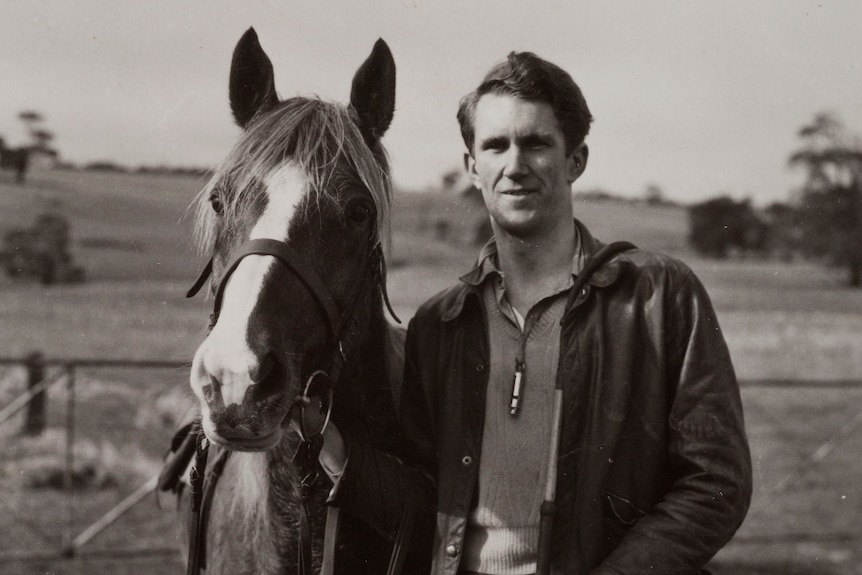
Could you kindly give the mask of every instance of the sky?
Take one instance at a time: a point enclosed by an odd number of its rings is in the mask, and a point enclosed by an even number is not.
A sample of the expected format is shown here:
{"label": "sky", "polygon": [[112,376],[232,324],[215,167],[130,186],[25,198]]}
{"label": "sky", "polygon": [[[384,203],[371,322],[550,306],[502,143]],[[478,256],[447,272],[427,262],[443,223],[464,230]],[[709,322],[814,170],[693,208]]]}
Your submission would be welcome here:
{"label": "sky", "polygon": [[138,3],[110,1],[0,0],[0,134],[11,144],[25,143],[25,132],[17,114],[23,110],[39,110],[63,160],[81,164],[101,159],[131,165],[211,166],[225,156],[239,134],[230,117],[227,89],[231,53],[241,34],[252,25],[274,65],[277,89],[282,98],[300,94],[347,102],[352,76],[379,36],[389,44],[397,64],[396,116],[384,140],[391,156],[395,184],[412,190],[438,186],[444,173],[461,168],[464,149],[455,118],[458,100],[477,85],[486,71],[512,50],[530,50],[566,69],[582,88],[595,119],[588,140],[590,155],[586,173],[575,185],[576,190],[600,189],[630,197],[642,196],[648,186],[657,185],[669,199],[690,203],[723,194],[752,198],[756,204],[787,200],[804,175],[787,165],[787,158],[799,145],[797,130],[822,110],[835,114],[853,133],[862,134],[862,3],[854,1],[711,1],[379,0],[373,2],[310,0],[239,2],[159,0]]}

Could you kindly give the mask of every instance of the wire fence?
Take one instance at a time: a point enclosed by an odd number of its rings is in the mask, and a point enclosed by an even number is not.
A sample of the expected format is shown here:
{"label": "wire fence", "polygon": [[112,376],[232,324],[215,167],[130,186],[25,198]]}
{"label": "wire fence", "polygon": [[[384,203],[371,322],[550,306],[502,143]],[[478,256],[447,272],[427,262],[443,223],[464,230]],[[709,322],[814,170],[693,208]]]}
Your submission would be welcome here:
{"label": "wire fence", "polygon": [[[181,568],[176,526],[178,518],[173,497],[162,497],[161,508],[152,494],[163,454],[185,407],[193,404],[187,384],[189,364],[181,362],[74,359],[47,359],[36,353],[26,358],[0,358],[0,532],[0,572],[31,573],[101,573],[117,575],[148,570],[159,572]],[[801,562],[807,552],[815,562],[830,557],[839,570],[817,572],[842,573],[841,564],[862,561],[862,488],[858,484],[862,463],[857,460],[862,446],[862,381],[809,381],[759,380],[740,383],[755,472],[755,494],[746,523],[715,562],[717,573],[746,572],[743,567],[756,561],[778,564],[792,556]]]}
{"label": "wire fence", "polygon": [[[46,359],[37,353],[25,358],[0,358],[0,461],[0,531],[9,536],[0,539],[0,572],[7,572],[5,565],[17,573],[46,572],[45,565],[60,563],[83,565],[95,562],[116,562],[118,557],[138,563],[145,559],[171,563],[179,559],[173,498],[163,497],[161,510],[153,494],[163,452],[185,407],[192,405],[187,390],[188,366],[185,362],[82,359]],[[71,572],[118,572],[90,568]]]}

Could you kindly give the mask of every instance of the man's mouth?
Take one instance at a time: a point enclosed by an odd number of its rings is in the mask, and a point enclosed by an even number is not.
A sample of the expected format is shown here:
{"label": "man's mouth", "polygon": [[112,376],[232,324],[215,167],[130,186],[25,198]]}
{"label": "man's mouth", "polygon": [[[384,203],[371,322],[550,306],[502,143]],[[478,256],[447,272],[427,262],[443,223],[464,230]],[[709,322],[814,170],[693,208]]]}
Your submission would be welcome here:
{"label": "man's mouth", "polygon": [[537,190],[530,188],[517,188],[513,189],[503,190],[500,192],[502,195],[519,196],[524,196],[532,194],[537,192]]}

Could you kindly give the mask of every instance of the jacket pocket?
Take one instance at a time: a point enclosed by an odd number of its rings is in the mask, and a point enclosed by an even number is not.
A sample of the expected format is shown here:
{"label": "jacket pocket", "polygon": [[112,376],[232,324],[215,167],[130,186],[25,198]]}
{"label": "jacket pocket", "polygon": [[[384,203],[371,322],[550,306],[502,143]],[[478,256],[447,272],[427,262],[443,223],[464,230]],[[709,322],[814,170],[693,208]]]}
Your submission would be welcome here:
{"label": "jacket pocket", "polygon": [[610,554],[620,543],[631,527],[646,514],[644,510],[633,504],[629,499],[603,489],[601,493],[602,515],[602,526],[601,545],[604,556]]}
{"label": "jacket pocket", "polygon": [[647,514],[647,512],[634,504],[631,500],[606,490],[602,490],[603,504],[603,510],[605,519],[618,522],[624,526],[626,530],[637,522],[641,518]]}

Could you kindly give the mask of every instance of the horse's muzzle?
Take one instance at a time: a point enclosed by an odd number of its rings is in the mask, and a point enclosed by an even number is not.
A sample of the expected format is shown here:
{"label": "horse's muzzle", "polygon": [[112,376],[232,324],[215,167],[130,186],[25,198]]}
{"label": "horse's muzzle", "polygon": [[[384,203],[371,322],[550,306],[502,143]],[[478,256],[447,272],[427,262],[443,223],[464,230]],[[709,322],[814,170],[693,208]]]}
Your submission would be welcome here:
{"label": "horse's muzzle", "polygon": [[214,406],[209,409],[204,410],[203,427],[208,438],[213,442],[235,450],[250,451],[257,451],[269,449],[275,446],[281,438],[287,421],[290,416],[290,403],[278,397],[271,397],[263,401],[255,401],[249,397],[241,404],[233,404],[226,406]]}
{"label": "horse's muzzle", "polygon": [[266,451],[276,446],[281,439],[284,431],[282,427],[276,427],[271,433],[260,436],[253,434],[235,433],[224,435],[213,429],[208,431],[206,425],[204,428],[208,439],[217,444],[235,451]]}

